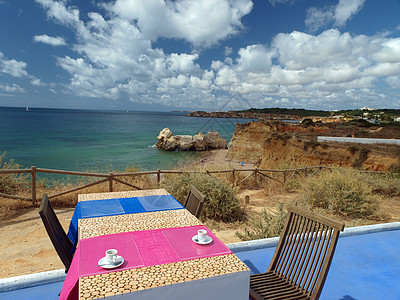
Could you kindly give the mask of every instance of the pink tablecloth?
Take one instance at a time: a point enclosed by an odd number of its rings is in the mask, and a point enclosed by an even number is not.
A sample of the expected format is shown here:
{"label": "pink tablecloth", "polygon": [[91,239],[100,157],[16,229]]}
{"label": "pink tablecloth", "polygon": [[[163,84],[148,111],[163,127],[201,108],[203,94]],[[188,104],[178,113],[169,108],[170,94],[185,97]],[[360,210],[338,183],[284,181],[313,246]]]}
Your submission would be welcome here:
{"label": "pink tablecloth", "polygon": [[[233,253],[203,225],[196,226],[129,232],[96,237],[82,240],[79,243],[60,295],[60,299],[78,299],[78,282],[80,277],[143,267],[170,263],[201,258],[229,254]],[[123,257],[125,261],[120,267],[113,269],[104,269],[100,267],[95,267],[100,259],[105,256],[105,251],[112,248],[117,249],[119,254]],[[192,241],[192,237],[197,234],[198,229],[206,229],[209,235],[213,240],[209,245],[198,245]]]}

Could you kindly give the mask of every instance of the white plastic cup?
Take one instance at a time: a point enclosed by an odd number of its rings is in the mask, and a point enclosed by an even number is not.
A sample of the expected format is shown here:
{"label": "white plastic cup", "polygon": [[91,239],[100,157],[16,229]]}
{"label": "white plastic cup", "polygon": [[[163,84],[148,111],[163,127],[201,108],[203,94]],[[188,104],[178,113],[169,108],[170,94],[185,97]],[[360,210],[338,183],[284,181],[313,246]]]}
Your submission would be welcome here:
{"label": "white plastic cup", "polygon": [[111,263],[116,263],[117,259],[117,255],[118,251],[115,249],[108,249],[106,252],[106,256],[107,260]]}
{"label": "white plastic cup", "polygon": [[199,229],[201,230],[198,230],[198,239],[201,243],[202,242],[206,241],[207,237],[207,231],[203,229]]}

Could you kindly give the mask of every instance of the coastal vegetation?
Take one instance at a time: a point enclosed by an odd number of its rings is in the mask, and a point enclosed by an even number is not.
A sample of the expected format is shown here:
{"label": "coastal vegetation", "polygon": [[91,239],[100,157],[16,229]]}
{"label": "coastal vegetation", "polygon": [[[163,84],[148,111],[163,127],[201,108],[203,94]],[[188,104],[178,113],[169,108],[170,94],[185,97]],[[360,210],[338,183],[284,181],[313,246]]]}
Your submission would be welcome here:
{"label": "coastal vegetation", "polygon": [[270,114],[291,115],[296,115],[301,117],[316,116],[324,116],[326,117],[331,115],[330,111],[316,110],[297,109],[293,108],[292,109],[284,108],[260,108],[262,109],[254,108],[249,108],[251,109],[240,111],[243,112],[259,113]]}
{"label": "coastal vegetation", "polygon": [[[195,165],[186,169],[187,173],[181,174],[168,174],[163,177],[159,186],[151,175],[126,177],[125,181],[145,189],[158,188],[164,188],[180,202],[184,204],[190,184],[196,186],[206,197],[201,217],[202,221],[212,228],[218,230],[228,228],[235,231],[237,236],[243,240],[247,240],[266,237],[277,236],[281,231],[286,217],[284,208],[288,205],[298,205],[344,221],[351,225],[374,223],[400,219],[400,176],[395,173],[377,174],[367,173],[357,169],[347,168],[321,170],[307,176],[298,176],[287,179],[283,185],[275,180],[263,179],[257,184],[255,180],[243,180],[244,175],[237,175],[235,180],[227,173],[209,174],[205,173],[190,173],[190,171],[200,171]],[[37,190],[38,195],[45,193],[52,194],[79,186],[95,180],[89,177],[78,180],[68,177],[62,180],[52,180],[44,179],[40,180]],[[30,179],[25,176],[17,176],[9,174],[0,174],[0,181],[1,192],[16,195],[27,195],[29,191]],[[78,193],[92,193],[107,192],[109,187],[107,182],[52,199],[52,204],[56,207],[75,207]],[[0,199],[0,210],[2,217],[6,216],[11,217],[18,214],[18,210],[32,206],[29,202],[16,199]],[[250,203],[245,203],[244,197],[250,190],[262,195],[252,199]],[[1,160],[1,170],[18,167],[12,161],[6,162]],[[114,191],[127,190],[126,186],[116,182],[113,187]],[[129,173],[138,171],[134,166],[128,166],[124,172]],[[360,152],[359,148],[349,147],[349,151]],[[279,166],[283,168],[291,166],[282,162]],[[111,171],[108,166],[106,171]]]}
{"label": "coastal vegetation", "polygon": [[393,117],[400,116],[400,109],[367,109],[369,108],[361,109],[351,109],[330,111],[322,110],[313,110],[290,108],[280,108],[251,108],[247,110],[243,110],[239,112],[261,113],[265,114],[286,115],[294,115],[299,116],[303,118],[305,117],[316,116],[325,117],[343,115],[349,117],[360,117],[365,115],[366,113],[373,114],[376,119],[390,121]]}
{"label": "coastal vegetation", "polygon": [[313,208],[321,208],[327,210],[336,215],[344,217],[355,218],[369,218],[376,217],[379,211],[379,204],[382,200],[380,194],[373,194],[374,186],[374,181],[371,175],[350,169],[343,169],[339,170],[333,170],[329,172],[323,172],[318,176],[309,177],[301,186],[300,193],[302,200]]}
{"label": "coastal vegetation", "polygon": [[284,226],[287,215],[283,207],[283,203],[281,202],[276,213],[274,214],[270,213],[264,208],[260,215],[252,216],[248,219],[247,225],[244,226],[243,231],[237,231],[236,234],[240,239],[244,241],[271,237],[275,237],[280,235]]}
{"label": "coastal vegetation", "polygon": [[[2,174],[0,177],[0,193],[15,195],[23,189],[26,188],[26,176],[19,174]],[[4,159],[6,152],[0,155],[0,170],[5,170],[18,169],[21,167],[12,160],[8,161],[4,161]]]}
{"label": "coastal vegetation", "polygon": [[236,195],[236,190],[229,184],[218,178],[202,173],[194,173],[196,174],[172,175],[168,176],[161,182],[161,187],[166,189],[170,193],[179,201],[183,204],[186,199],[190,185],[194,185],[198,189],[206,196],[202,211],[201,219],[212,219],[216,221],[229,222],[234,222],[239,220],[243,215],[239,201]]}

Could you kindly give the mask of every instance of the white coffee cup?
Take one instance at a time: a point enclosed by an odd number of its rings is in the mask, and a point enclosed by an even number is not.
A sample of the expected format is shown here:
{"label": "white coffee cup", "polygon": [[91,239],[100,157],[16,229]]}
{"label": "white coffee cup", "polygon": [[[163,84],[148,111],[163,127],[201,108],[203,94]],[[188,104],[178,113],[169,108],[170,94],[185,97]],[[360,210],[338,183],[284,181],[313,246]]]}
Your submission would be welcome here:
{"label": "white coffee cup", "polygon": [[117,257],[117,253],[119,252],[115,249],[109,249],[104,253],[106,253],[106,257],[109,262],[112,263],[116,263],[118,255]]}
{"label": "white coffee cup", "polygon": [[207,237],[207,231],[203,229],[199,229],[201,230],[198,230],[198,239],[201,243],[202,242],[206,241]]}

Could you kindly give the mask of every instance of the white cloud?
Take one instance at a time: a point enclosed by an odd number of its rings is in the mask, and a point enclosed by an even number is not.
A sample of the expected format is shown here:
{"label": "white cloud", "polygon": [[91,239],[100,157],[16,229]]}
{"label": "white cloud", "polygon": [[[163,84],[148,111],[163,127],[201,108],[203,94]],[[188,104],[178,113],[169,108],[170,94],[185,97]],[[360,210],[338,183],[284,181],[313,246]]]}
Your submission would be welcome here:
{"label": "white cloud", "polygon": [[23,93],[26,91],[23,88],[16,84],[8,85],[10,84],[1,84],[0,82],[0,91],[3,91],[9,93]]}
{"label": "white cloud", "polygon": [[45,85],[42,81],[41,83],[41,80],[32,76],[31,77],[31,83],[32,85],[40,87],[41,86],[46,86],[46,83]]}
{"label": "white cloud", "polygon": [[66,44],[65,40],[61,37],[51,37],[45,34],[41,35],[38,35],[34,36],[34,42],[39,42],[47,44],[54,46],[62,46],[66,45]]}
{"label": "white cloud", "polygon": [[336,26],[344,26],[349,19],[353,16],[358,13],[364,4],[365,0],[340,0],[338,5],[335,8],[335,13],[334,17]]}
{"label": "white cloud", "polygon": [[[384,98],[377,90],[377,84],[385,80],[388,84],[396,86],[400,75],[400,43],[398,39],[385,36],[356,36],[333,29],[314,35],[296,31],[278,34],[269,45],[247,45],[237,51],[237,55],[232,55],[232,49],[228,47],[222,50],[222,61],[213,61],[207,70],[198,63],[203,51],[194,51],[190,53],[166,53],[161,49],[155,49],[152,42],[159,38],[184,39],[196,47],[218,43],[241,27],[241,17],[244,13],[247,1],[217,1],[215,5],[221,5],[221,11],[215,13],[231,15],[219,23],[210,16],[210,22],[200,28],[195,28],[182,19],[184,13],[196,23],[200,19],[205,20],[210,10],[205,1],[132,1],[118,0],[104,7],[108,10],[107,19],[99,13],[89,13],[85,22],[79,19],[79,12],[67,7],[60,7],[64,2],[37,0],[46,10],[50,18],[75,30],[77,43],[72,47],[76,54],[57,58],[57,64],[70,74],[70,82],[64,86],[63,92],[81,96],[116,99],[125,98],[135,102],[164,104],[196,108],[207,107],[218,109],[218,101],[226,103],[231,95],[240,95],[256,106],[268,103],[312,108],[316,106],[329,109],[347,105],[354,96],[354,105],[365,106],[367,102],[391,101],[386,107],[400,105],[400,101],[390,97]],[[236,104],[231,103],[227,110]]]}
{"label": "white cloud", "polygon": [[328,6],[321,8],[314,7],[310,7],[307,11],[307,17],[305,21],[306,26],[309,32],[316,32],[320,29],[322,29],[332,25],[336,27],[341,27],[345,25],[347,21],[360,11],[364,4],[365,0],[339,0],[339,3],[336,5]]}
{"label": "white cloud", "polygon": [[310,7],[307,11],[307,16],[305,22],[306,27],[309,32],[316,32],[321,28],[327,27],[327,25],[331,23],[334,18],[334,8],[332,7],[320,8],[314,7]]}
{"label": "white cloud", "polygon": [[253,4],[250,0],[220,0],[206,1],[188,0],[168,1],[150,0],[145,1],[139,0],[118,0],[113,4],[108,6],[116,15],[132,22],[137,21],[137,25],[142,34],[145,39],[156,40],[161,37],[166,38],[174,38],[183,39],[188,41],[196,46],[209,46],[237,33],[243,26],[241,22],[241,18],[252,10]]}
{"label": "white cloud", "polygon": [[26,70],[25,70],[27,65],[26,63],[22,61],[18,61],[14,59],[6,59],[3,54],[4,53],[0,52],[0,72],[10,75],[14,77],[21,77],[28,76],[28,74]]}
{"label": "white cloud", "polygon": [[78,22],[79,24],[79,10],[75,8],[67,8],[64,3],[63,1],[41,0],[36,0],[36,2],[40,4],[45,8],[47,9],[47,16],[51,19],[64,25],[70,25],[75,26]]}
{"label": "white cloud", "polygon": [[233,53],[233,49],[231,47],[225,46],[224,54],[225,56],[229,56]]}
{"label": "white cloud", "polygon": [[391,76],[393,77],[388,77],[386,80],[387,83],[394,89],[400,90],[400,76]]}
{"label": "white cloud", "polygon": [[238,53],[239,54],[238,63],[238,71],[242,72],[255,73],[265,73],[269,72],[272,64],[270,59],[275,55],[274,51],[270,52],[262,45],[251,45],[244,48],[240,49]]}
{"label": "white cloud", "polygon": [[[256,94],[260,100],[267,93],[270,97],[291,99],[293,104],[305,107],[312,107],[313,101],[320,106],[333,107],[340,105],[345,107],[353,96],[357,102],[368,101],[393,101],[389,100],[378,93],[375,84],[387,76],[393,76],[386,80],[392,86],[397,86],[400,73],[400,57],[398,53],[398,39],[375,36],[352,36],[348,33],[341,34],[338,30],[332,29],[323,32],[316,36],[296,31],[289,34],[278,34],[274,39],[269,48],[261,45],[248,46],[239,50],[239,57],[234,65],[230,66],[218,61],[213,61],[213,66],[217,73],[215,81],[216,85],[226,91],[238,93],[245,95]],[[399,99],[384,106],[400,105]]]}
{"label": "white cloud", "polygon": [[120,0],[103,6],[110,14],[106,20],[100,13],[88,13],[88,21],[83,22],[79,17],[79,11],[66,6],[66,2],[59,2],[47,0],[36,0],[46,9],[48,17],[56,22],[74,28],[78,42],[73,47],[79,57],[66,56],[57,58],[57,64],[71,74],[71,82],[64,87],[64,92],[81,96],[117,99],[126,94],[132,101],[146,102],[159,101],[169,101],[173,104],[186,102],[195,106],[201,105],[202,101],[209,101],[213,99],[212,90],[216,87],[213,83],[214,71],[204,70],[196,63],[200,54],[173,53],[165,54],[162,49],[153,49],[152,42],[159,38],[177,38],[185,40],[196,46],[206,47],[237,33],[242,28],[241,17],[251,11],[252,2],[248,0],[230,0],[206,1],[183,0],[179,1],[130,1]]}

